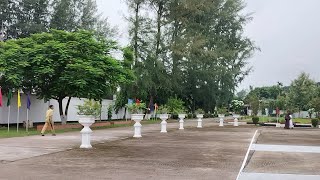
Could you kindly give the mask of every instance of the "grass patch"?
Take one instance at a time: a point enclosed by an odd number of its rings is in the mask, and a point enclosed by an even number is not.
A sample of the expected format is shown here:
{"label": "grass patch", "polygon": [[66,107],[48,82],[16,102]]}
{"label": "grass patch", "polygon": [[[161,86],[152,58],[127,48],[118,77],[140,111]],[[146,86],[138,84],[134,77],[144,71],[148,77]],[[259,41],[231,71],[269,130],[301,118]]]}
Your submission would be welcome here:
{"label": "grass patch", "polygon": [[[277,122],[277,118],[276,117],[272,117],[260,116],[259,119],[259,123],[266,123],[268,122],[275,123]],[[307,118],[293,118],[293,122],[296,123],[307,124],[311,124],[311,119]],[[280,117],[279,119],[279,123],[280,122],[285,120],[284,117]],[[252,118],[248,119],[247,118],[247,122],[252,122]]]}
{"label": "grass patch", "polygon": [[[16,127],[10,127],[10,131],[8,133],[7,127],[1,127],[0,130],[0,138],[22,137],[28,136],[39,135],[40,135],[40,132],[37,131],[36,128],[29,128],[28,132],[27,133],[25,128],[19,128],[19,130],[17,133]],[[113,128],[124,127],[128,127],[133,125],[131,124],[115,124],[110,126],[106,126],[96,127],[92,128],[92,130],[99,130]],[[64,129],[56,130],[56,134],[59,134],[69,132],[80,131],[80,129],[78,128],[73,128],[71,129]],[[141,124],[154,124],[162,122],[159,120],[155,120],[157,121],[142,121]],[[51,133],[50,129],[45,132],[50,135]],[[73,123],[71,124],[75,124],[77,123]]]}

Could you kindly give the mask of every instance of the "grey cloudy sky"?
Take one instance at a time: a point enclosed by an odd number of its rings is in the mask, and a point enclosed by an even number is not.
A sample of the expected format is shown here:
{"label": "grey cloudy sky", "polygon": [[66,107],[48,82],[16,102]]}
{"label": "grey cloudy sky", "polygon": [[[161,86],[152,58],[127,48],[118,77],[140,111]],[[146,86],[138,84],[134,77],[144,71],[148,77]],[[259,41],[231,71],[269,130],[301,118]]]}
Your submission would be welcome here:
{"label": "grey cloudy sky", "polygon": [[[320,12],[318,9],[320,6],[320,0],[246,0],[247,4],[246,12],[254,12],[252,21],[246,26],[245,33],[261,48],[261,52],[256,52],[254,56],[249,60],[252,67],[253,71],[240,86],[239,89],[248,88],[250,84],[255,87],[275,84],[279,81],[287,85],[303,71],[309,73],[312,79],[320,82]],[[124,18],[128,10],[123,0],[97,0],[99,10],[104,16],[109,17],[109,21],[113,26],[118,26],[121,36],[119,39],[121,44],[124,45],[128,43],[127,24]]]}

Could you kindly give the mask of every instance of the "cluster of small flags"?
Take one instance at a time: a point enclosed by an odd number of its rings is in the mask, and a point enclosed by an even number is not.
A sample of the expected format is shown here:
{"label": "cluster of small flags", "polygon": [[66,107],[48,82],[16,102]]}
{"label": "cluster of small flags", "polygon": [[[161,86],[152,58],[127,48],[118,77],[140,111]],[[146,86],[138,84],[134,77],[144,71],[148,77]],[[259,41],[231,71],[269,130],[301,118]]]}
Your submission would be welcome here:
{"label": "cluster of small flags", "polygon": [[[7,104],[6,104],[9,110],[8,111],[8,130],[9,132],[10,118],[10,109],[12,97],[12,91],[9,91],[7,95]],[[21,101],[20,90],[18,90],[17,93],[17,106],[18,110],[17,119],[17,133],[19,129],[19,110],[22,105],[21,106]],[[25,94],[27,95],[27,123],[28,121],[28,111],[30,110],[31,104],[30,96],[29,94]],[[0,107],[4,106],[3,105],[3,99],[2,90],[0,86]],[[26,126],[27,130],[28,133],[28,126]]]}
{"label": "cluster of small flags", "polygon": [[[7,104],[6,104],[8,108],[11,105],[12,93],[10,90],[7,95]],[[21,106],[21,100],[20,91],[17,91],[17,107],[20,108]],[[27,97],[27,109],[29,109],[30,111],[31,103],[30,96],[28,92]],[[4,106],[3,105],[3,99],[2,90],[0,86],[0,107]]]}

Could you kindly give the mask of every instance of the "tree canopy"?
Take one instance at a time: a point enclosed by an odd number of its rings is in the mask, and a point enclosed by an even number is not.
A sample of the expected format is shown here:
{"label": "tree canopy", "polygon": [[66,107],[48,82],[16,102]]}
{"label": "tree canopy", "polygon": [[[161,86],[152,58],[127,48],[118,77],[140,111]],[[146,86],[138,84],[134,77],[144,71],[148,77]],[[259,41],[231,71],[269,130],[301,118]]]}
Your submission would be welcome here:
{"label": "tree canopy", "polygon": [[[247,61],[257,48],[252,41],[243,34],[243,28],[246,23],[250,21],[251,17],[241,12],[245,6],[242,0],[224,1],[208,1],[204,0],[198,1],[188,0],[184,1],[172,0],[168,1],[160,0],[127,0],[130,12],[129,20],[130,26],[129,32],[131,39],[131,45],[134,51],[134,70],[137,75],[137,91],[130,97],[140,97],[146,101],[153,102],[165,103],[170,96],[180,98],[185,102],[188,109],[193,111],[199,107],[212,112],[216,106],[226,105],[231,102],[236,87],[251,70],[246,67]],[[146,13],[145,9],[149,9]]]}
{"label": "tree canopy", "polygon": [[62,100],[67,97],[71,97],[86,98],[98,100],[104,98],[109,94],[114,93],[119,84],[132,79],[132,75],[128,73],[128,69],[123,68],[122,64],[110,55],[110,51],[117,48],[115,42],[108,40],[103,40],[95,37],[93,33],[86,31],[69,32],[58,30],[53,30],[49,33],[34,34],[27,38],[22,38],[0,43],[0,62],[1,84],[5,84],[7,89],[22,89],[33,92],[40,98],[58,100],[59,104],[60,116],[67,115],[67,109],[63,113]]}

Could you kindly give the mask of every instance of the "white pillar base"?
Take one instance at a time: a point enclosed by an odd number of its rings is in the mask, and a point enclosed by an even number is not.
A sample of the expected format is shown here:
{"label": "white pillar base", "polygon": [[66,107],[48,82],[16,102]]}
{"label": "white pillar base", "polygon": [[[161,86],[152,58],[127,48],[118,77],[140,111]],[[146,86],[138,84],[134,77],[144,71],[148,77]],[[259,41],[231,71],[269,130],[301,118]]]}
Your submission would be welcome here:
{"label": "white pillar base", "polygon": [[182,119],[180,119],[179,122],[180,125],[179,130],[183,130],[184,128],[184,120]]}
{"label": "white pillar base", "polygon": [[224,126],[224,119],[222,118],[220,118],[219,122],[219,126],[222,127]]}
{"label": "white pillar base", "polygon": [[237,126],[235,127],[239,126],[238,119],[236,117],[234,120],[234,126]]}
{"label": "white pillar base", "polygon": [[80,148],[86,148],[84,149],[92,148],[91,143],[91,135],[93,131],[90,128],[91,125],[95,122],[93,117],[80,116],[79,121],[80,124],[84,126],[82,130],[80,131],[81,135],[81,143]]}
{"label": "white pillar base", "polygon": [[197,121],[198,123],[197,128],[202,128],[202,119],[200,118],[199,117]]}
{"label": "white pillar base", "polygon": [[168,114],[160,114],[160,119],[163,121],[159,124],[161,124],[161,131],[159,132],[163,133],[167,133],[167,122],[166,121],[168,118],[169,117]]}
{"label": "white pillar base", "polygon": [[142,126],[140,122],[136,122],[134,125],[134,136],[133,137],[137,138],[141,138],[142,137],[141,134],[141,128]]}
{"label": "white pillar base", "polygon": [[131,114],[131,118],[134,122],[135,120],[134,129],[134,136],[132,137],[136,138],[140,138],[142,137],[141,134],[141,128],[142,126],[140,122],[143,120],[144,114]]}
{"label": "white pillar base", "polygon": [[161,133],[167,133],[167,124],[166,120],[162,120],[161,125]]}

